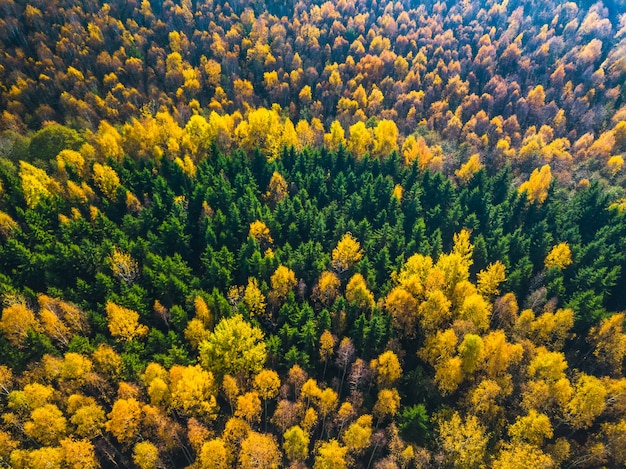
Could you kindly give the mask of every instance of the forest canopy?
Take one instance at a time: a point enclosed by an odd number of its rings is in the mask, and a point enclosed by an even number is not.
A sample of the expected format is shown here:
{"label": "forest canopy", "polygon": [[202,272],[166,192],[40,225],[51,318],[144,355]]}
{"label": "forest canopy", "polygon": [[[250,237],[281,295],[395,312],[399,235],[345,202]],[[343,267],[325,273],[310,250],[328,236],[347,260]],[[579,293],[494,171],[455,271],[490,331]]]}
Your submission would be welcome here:
{"label": "forest canopy", "polygon": [[626,331],[626,197],[623,165],[626,149],[626,6],[622,0],[599,2],[463,1],[387,2],[371,0],[249,2],[212,0],[79,2],[3,0],[0,11],[0,466],[16,468],[239,468],[622,467],[626,462]]}

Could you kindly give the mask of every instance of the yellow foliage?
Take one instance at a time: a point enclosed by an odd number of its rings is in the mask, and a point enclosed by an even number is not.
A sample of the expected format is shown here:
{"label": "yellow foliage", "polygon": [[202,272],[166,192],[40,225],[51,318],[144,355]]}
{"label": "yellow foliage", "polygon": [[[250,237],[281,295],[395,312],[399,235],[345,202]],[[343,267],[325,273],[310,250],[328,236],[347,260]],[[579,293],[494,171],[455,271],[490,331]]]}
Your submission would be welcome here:
{"label": "yellow foliage", "polygon": [[313,469],[347,469],[346,454],[348,452],[348,448],[340,445],[337,440],[334,439],[324,442],[318,447]]}
{"label": "yellow foliage", "polygon": [[350,279],[346,287],[346,299],[352,304],[356,305],[359,309],[367,311],[371,310],[375,304],[374,297],[370,290],[368,289],[364,278],[360,273],[355,273]]}
{"label": "yellow foliage", "polygon": [[272,244],[273,242],[270,232],[267,226],[262,221],[256,220],[250,224],[249,235],[257,241],[262,244]]}
{"label": "yellow foliage", "polygon": [[340,122],[334,119],[330,126],[329,133],[324,134],[324,143],[327,148],[332,151],[338,151],[339,148],[343,146],[344,148],[346,145],[345,132]]}
{"label": "yellow foliage", "polygon": [[291,461],[303,461],[308,458],[309,450],[309,444],[310,440],[308,434],[304,432],[300,426],[293,426],[284,432],[283,439],[283,449],[287,458]]}
{"label": "yellow foliage", "polygon": [[133,397],[128,399],[120,399],[116,400],[108,417],[105,427],[119,442],[124,444],[133,441],[139,434],[142,412],[140,403]]}
{"label": "yellow foliage", "polygon": [[113,168],[99,163],[95,163],[92,169],[93,173],[92,177],[95,184],[108,199],[115,201],[117,194],[117,190],[120,186],[120,181],[119,177]]}
{"label": "yellow foliage", "polygon": [[616,176],[622,169],[624,164],[624,158],[620,155],[614,155],[609,158],[607,162],[607,167],[609,171],[612,176]]}
{"label": "yellow foliage", "polygon": [[36,167],[24,161],[20,161],[20,168],[19,175],[21,179],[23,193],[26,204],[28,208],[34,208],[42,198],[51,196],[53,193],[58,191],[58,184],[51,178],[47,174],[44,170]]}
{"label": "yellow foliage", "polygon": [[112,336],[121,340],[128,341],[145,336],[148,332],[148,327],[144,325],[139,324],[139,314],[132,310],[123,307],[109,301],[106,306],[107,318],[109,330]]}
{"label": "yellow foliage", "polygon": [[368,128],[366,128],[365,123],[360,121],[349,127],[349,136],[347,146],[348,151],[357,158],[362,158],[370,151],[373,143],[373,138]]}
{"label": "yellow foliage", "polygon": [[506,280],[505,267],[503,263],[497,260],[496,262],[488,265],[486,270],[481,270],[477,275],[477,283],[478,291],[481,295],[490,296],[500,294],[499,285]]}
{"label": "yellow foliage", "polygon": [[345,233],[332,252],[332,256],[331,265],[340,273],[347,271],[355,264],[360,261],[363,256],[363,252],[359,242],[349,233]]}
{"label": "yellow foliage", "polygon": [[129,254],[122,251],[118,248],[114,246],[113,253],[107,258],[111,265],[112,272],[115,277],[129,285],[132,284],[137,277],[139,272],[139,267],[137,261]]}
{"label": "yellow foliage", "polygon": [[261,317],[265,312],[266,304],[266,300],[258,285],[257,279],[253,277],[250,277],[242,298],[252,318],[253,317]]}
{"label": "yellow foliage", "polygon": [[485,455],[485,451],[488,440],[484,427],[475,416],[468,416],[464,421],[456,411],[449,419],[438,418],[438,426],[439,440],[446,459],[457,468],[467,468],[482,467]]}
{"label": "yellow foliage", "polygon": [[282,299],[286,298],[289,292],[293,290],[297,284],[295,273],[290,269],[282,265],[280,265],[272,275],[270,279],[271,287],[277,296]]}
{"label": "yellow foliage", "polygon": [[552,175],[550,166],[546,164],[539,170],[537,167],[531,174],[529,180],[520,185],[518,189],[520,194],[526,192],[526,196],[529,202],[533,203],[536,202],[541,204],[546,200],[552,179]]}
{"label": "yellow foliage", "polygon": [[542,413],[538,413],[535,409],[531,409],[526,416],[518,416],[515,422],[509,426],[508,431],[509,436],[514,443],[525,442],[536,446],[541,447],[545,439],[550,439],[553,435],[553,430],[552,425],[548,416]]}
{"label": "yellow foliage", "polygon": [[480,170],[483,166],[480,162],[479,154],[475,154],[471,155],[467,162],[460,167],[455,173],[457,177],[462,184],[467,184],[475,173]]}
{"label": "yellow foliage", "polygon": [[575,385],[574,394],[571,400],[566,407],[566,417],[569,423],[576,429],[585,429],[590,427],[594,421],[604,410],[606,406],[607,389],[602,382],[594,376],[585,374],[581,374]]}
{"label": "yellow foliage", "polygon": [[26,339],[30,329],[36,331],[40,330],[40,325],[34,314],[25,304],[20,303],[16,303],[7,307],[2,310],[2,315],[0,319],[0,330],[13,346],[21,347]]}
{"label": "yellow foliage", "polygon": [[572,264],[571,253],[569,246],[566,242],[557,244],[553,247],[546,257],[545,262],[545,266],[547,269],[552,268],[564,269],[566,267]]}

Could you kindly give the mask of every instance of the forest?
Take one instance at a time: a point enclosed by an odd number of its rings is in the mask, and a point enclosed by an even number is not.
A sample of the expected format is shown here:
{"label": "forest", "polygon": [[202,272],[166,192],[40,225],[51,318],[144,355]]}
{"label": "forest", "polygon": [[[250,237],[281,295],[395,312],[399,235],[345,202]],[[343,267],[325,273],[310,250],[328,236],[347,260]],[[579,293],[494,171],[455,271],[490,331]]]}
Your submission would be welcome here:
{"label": "forest", "polygon": [[20,469],[171,468],[206,469],[251,468],[376,469],[443,468],[617,468],[626,466],[626,167],[626,3],[622,0],[564,2],[555,0],[453,1],[312,0],[282,1],[167,0],[57,1],[0,0],[0,467]]}

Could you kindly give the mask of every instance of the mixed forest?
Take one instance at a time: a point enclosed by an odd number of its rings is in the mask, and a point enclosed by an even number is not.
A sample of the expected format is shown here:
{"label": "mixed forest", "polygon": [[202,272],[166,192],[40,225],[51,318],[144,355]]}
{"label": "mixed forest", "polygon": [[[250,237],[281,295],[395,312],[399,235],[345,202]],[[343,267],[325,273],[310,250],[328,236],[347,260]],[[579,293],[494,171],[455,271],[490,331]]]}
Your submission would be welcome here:
{"label": "mixed forest", "polygon": [[171,468],[207,469],[236,468],[391,469],[420,468],[617,468],[626,465],[626,167],[626,5],[624,0],[587,1],[369,0],[245,2],[241,0],[0,1],[0,467],[20,469]]}

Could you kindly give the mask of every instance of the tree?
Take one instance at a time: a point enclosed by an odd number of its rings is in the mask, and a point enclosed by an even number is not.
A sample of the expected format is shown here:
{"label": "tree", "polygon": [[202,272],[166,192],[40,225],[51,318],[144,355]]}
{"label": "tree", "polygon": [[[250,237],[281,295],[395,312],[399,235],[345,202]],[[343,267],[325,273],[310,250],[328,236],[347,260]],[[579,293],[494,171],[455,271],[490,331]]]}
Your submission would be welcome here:
{"label": "tree", "polygon": [[261,317],[265,313],[266,305],[266,299],[259,287],[257,279],[253,277],[250,277],[242,298],[252,318],[253,317]]}
{"label": "tree", "polygon": [[90,441],[85,439],[79,440],[69,438],[60,441],[60,443],[64,453],[64,467],[71,469],[96,469],[101,467],[96,458],[94,446]]}
{"label": "tree", "polygon": [[266,358],[266,346],[263,340],[263,334],[260,329],[243,320],[242,315],[237,315],[231,318],[224,318],[216,326],[211,336],[199,345],[199,360],[204,368],[212,371],[219,376],[242,373],[245,375],[259,372],[263,368]]}
{"label": "tree", "polygon": [[592,328],[589,333],[588,339],[595,347],[593,353],[599,362],[607,366],[611,373],[617,377],[621,374],[624,357],[626,357],[626,335],[624,332],[624,313],[615,314],[601,321],[599,325]]}
{"label": "tree", "polygon": [[398,145],[397,141],[399,132],[395,122],[388,119],[381,119],[378,123],[374,130],[374,147],[372,152],[374,156],[376,156],[380,158],[387,157],[394,151],[398,151]]}
{"label": "tree", "polygon": [[369,152],[373,143],[373,138],[370,132],[366,127],[364,122],[360,121],[349,127],[349,136],[347,146],[348,151],[357,158],[361,158],[365,156],[365,154]]}
{"label": "tree", "polygon": [[281,454],[278,446],[273,436],[267,434],[263,434],[251,431],[241,443],[241,449],[239,455],[239,466],[243,469],[276,469],[280,466],[281,460]]}
{"label": "tree", "polygon": [[381,389],[378,393],[377,400],[373,408],[373,413],[380,421],[386,417],[390,417],[392,418],[398,413],[400,405],[400,397],[398,391],[395,389]]}
{"label": "tree", "polygon": [[607,389],[602,382],[594,376],[585,374],[581,374],[575,385],[574,394],[572,398],[566,407],[566,419],[574,429],[585,429],[590,427],[594,421],[604,410],[606,406]]}
{"label": "tree", "polygon": [[46,404],[42,406],[35,408],[30,415],[30,420],[24,423],[24,430],[26,434],[44,445],[52,445],[56,443],[66,434],[67,428],[67,421],[56,405],[50,404]]}
{"label": "tree", "polygon": [[142,414],[141,405],[137,400],[133,398],[127,399],[119,399],[114,402],[111,412],[108,415],[108,420],[105,426],[106,430],[110,432],[120,443],[125,444],[130,443],[140,435],[140,427]]}
{"label": "tree", "polygon": [[359,417],[355,422],[350,425],[342,435],[341,438],[346,447],[349,451],[357,454],[361,452],[370,445],[370,441],[372,436],[372,416],[367,414]]}
{"label": "tree", "polygon": [[550,166],[546,164],[539,169],[535,169],[531,174],[529,180],[520,185],[518,190],[521,194],[525,192],[528,201],[532,203],[536,202],[542,204],[546,199],[548,194],[548,190],[552,181],[552,175]]}
{"label": "tree", "polygon": [[333,439],[322,443],[318,448],[313,468],[316,469],[347,469],[346,455],[348,451],[348,448],[339,444],[337,440]]}
{"label": "tree", "polygon": [[264,412],[266,423],[267,421],[267,400],[277,397],[280,386],[280,380],[278,375],[275,371],[264,369],[255,376],[254,381],[254,388],[258,391],[259,395],[264,402]]}
{"label": "tree", "polygon": [[229,462],[231,458],[230,458],[229,453],[224,441],[218,437],[205,442],[202,444],[202,448],[199,455],[199,467],[202,469],[228,469],[230,466]]}
{"label": "tree", "polygon": [[50,196],[58,190],[56,182],[51,178],[47,174],[44,170],[30,164],[24,161],[20,161],[20,169],[19,174],[22,185],[22,190],[26,204],[28,208],[33,208],[44,198]]}
{"label": "tree", "polygon": [[341,274],[353,267],[356,263],[360,261],[363,256],[363,252],[359,242],[349,233],[345,233],[332,252],[332,257],[331,264],[336,271]]}
{"label": "tree", "polygon": [[260,420],[261,408],[261,401],[257,392],[254,391],[245,393],[237,397],[237,402],[235,412],[235,417],[243,419],[250,424],[258,422]]}
{"label": "tree", "polygon": [[563,242],[558,244],[554,246],[548,254],[545,259],[545,265],[546,269],[556,268],[561,270],[568,266],[572,263],[571,255],[571,251],[567,243]]}
{"label": "tree", "polygon": [[522,442],[534,445],[540,448],[543,444],[544,440],[552,438],[553,434],[553,429],[549,417],[543,413],[539,413],[534,409],[530,409],[526,416],[518,416],[513,424],[509,426],[508,433],[512,443],[517,444]]}
{"label": "tree", "polygon": [[439,443],[447,459],[453,467],[462,468],[467,468],[480,467],[484,459],[488,438],[484,428],[475,416],[469,416],[463,420],[457,411],[448,418],[439,417],[438,423]]}
{"label": "tree", "polygon": [[171,403],[172,407],[184,415],[196,417],[204,421],[210,421],[214,419],[217,411],[217,404],[215,396],[217,390],[214,381],[213,374],[209,371],[203,370],[199,365],[183,367],[177,365],[170,369],[170,373]]}
{"label": "tree", "polygon": [[294,271],[280,264],[270,279],[270,283],[274,293],[280,299],[285,299],[290,291],[297,285],[297,282]]}
{"label": "tree", "polygon": [[467,184],[478,170],[482,168],[482,164],[480,162],[479,154],[474,154],[470,156],[467,162],[460,167],[455,173],[457,177],[462,184]]}
{"label": "tree", "polygon": [[148,332],[148,327],[144,325],[139,324],[139,314],[132,310],[123,307],[109,301],[106,306],[107,318],[109,330],[112,336],[121,340],[127,341],[146,336]]}
{"label": "tree", "polygon": [[103,165],[99,163],[95,163],[92,169],[93,175],[92,173],[93,180],[95,184],[105,196],[108,200],[115,201],[117,197],[117,190],[120,186],[120,181],[119,177],[114,169],[107,165]]}
{"label": "tree", "polygon": [[402,369],[397,356],[393,351],[388,350],[384,352],[376,359],[372,360],[370,366],[376,373],[376,378],[379,388],[388,388],[394,385],[397,380],[402,376]]}
{"label": "tree", "polygon": [[506,444],[503,449],[494,461],[492,467],[495,469],[524,469],[529,467],[546,468],[546,469],[558,467],[554,460],[535,446],[524,443]]}
{"label": "tree", "polygon": [[287,183],[284,178],[281,174],[275,171],[272,176],[268,185],[267,191],[264,196],[267,201],[269,202],[271,207],[274,207],[286,197],[288,188]]}
{"label": "tree", "polygon": [[368,288],[363,277],[360,273],[355,273],[350,279],[346,287],[346,298],[348,302],[357,306],[360,310],[369,311],[374,307],[375,303],[374,296]]}
{"label": "tree", "polygon": [[296,425],[285,431],[283,437],[283,450],[287,458],[291,461],[303,461],[307,459],[309,451],[309,435],[303,431],[301,427]]}
{"label": "tree", "polygon": [[506,280],[505,267],[499,260],[494,263],[492,263],[487,266],[486,270],[481,270],[477,275],[477,287],[480,294],[488,297],[498,295],[500,291],[499,288],[500,284]]}
{"label": "tree", "polygon": [[114,246],[113,252],[108,259],[114,276],[128,285],[131,285],[137,277],[139,273],[139,269],[137,261],[129,254],[122,251],[118,248]]}
{"label": "tree", "polygon": [[28,335],[29,330],[37,331],[40,330],[40,325],[33,312],[24,304],[20,303],[16,303],[7,307],[2,310],[2,316],[0,319],[0,330],[13,346],[20,347],[23,345]]}
{"label": "tree", "polygon": [[141,469],[153,469],[157,468],[159,461],[159,452],[157,447],[152,443],[148,441],[143,441],[136,444],[133,449],[133,462]]}

